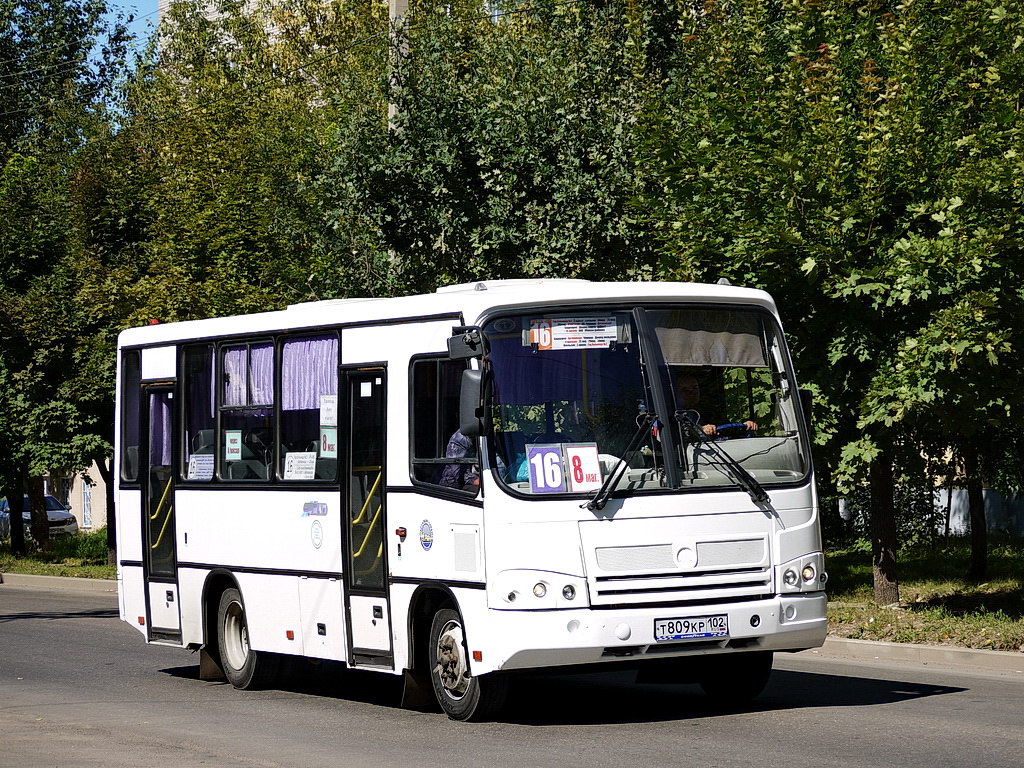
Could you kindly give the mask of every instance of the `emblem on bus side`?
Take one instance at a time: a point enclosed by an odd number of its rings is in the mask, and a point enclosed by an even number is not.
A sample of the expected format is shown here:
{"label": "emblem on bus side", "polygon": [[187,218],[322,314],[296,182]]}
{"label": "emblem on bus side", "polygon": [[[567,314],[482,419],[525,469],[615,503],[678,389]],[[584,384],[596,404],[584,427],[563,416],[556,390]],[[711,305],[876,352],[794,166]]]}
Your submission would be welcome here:
{"label": "emblem on bus side", "polygon": [[316,516],[327,516],[328,512],[328,506],[326,503],[314,501],[311,501],[304,503],[302,517]]}
{"label": "emblem on bus side", "polygon": [[311,529],[311,538],[313,545],[316,549],[320,548],[323,542],[323,534],[322,527],[319,520],[314,520]]}
{"label": "emblem on bus side", "polygon": [[426,551],[430,550],[433,543],[433,530],[429,520],[424,520],[421,524],[419,531],[419,536],[422,548]]}

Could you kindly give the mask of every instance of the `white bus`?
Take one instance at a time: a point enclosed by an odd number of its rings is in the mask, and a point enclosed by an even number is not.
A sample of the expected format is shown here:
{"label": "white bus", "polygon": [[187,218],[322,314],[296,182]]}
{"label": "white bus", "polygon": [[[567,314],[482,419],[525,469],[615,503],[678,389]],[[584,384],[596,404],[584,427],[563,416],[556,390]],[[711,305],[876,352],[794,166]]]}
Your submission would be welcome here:
{"label": "white bus", "polygon": [[119,340],[116,502],[120,615],[151,643],[200,650],[201,676],[221,675],[240,689],[272,685],[286,655],[336,662],[404,677],[409,700],[430,690],[452,719],[485,718],[500,706],[514,671],[631,666],[646,680],[696,682],[719,701],[742,700],[760,693],[770,674],[773,652],[819,647],[826,633],[825,576],[806,416],[772,298],[764,292],[730,286],[676,283],[596,283],[580,280],[507,280],[444,287],[429,296],[318,301],[262,314],[153,325],[124,331]]}

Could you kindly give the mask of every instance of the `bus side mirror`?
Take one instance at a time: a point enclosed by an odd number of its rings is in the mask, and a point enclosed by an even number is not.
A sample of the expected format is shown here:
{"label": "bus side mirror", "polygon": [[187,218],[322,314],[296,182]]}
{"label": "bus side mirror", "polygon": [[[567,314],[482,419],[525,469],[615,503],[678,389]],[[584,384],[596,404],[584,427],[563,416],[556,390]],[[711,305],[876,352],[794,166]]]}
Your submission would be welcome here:
{"label": "bus side mirror", "polygon": [[474,438],[481,436],[485,430],[483,399],[483,387],[482,370],[472,370],[468,369],[463,372],[460,392],[459,429],[465,437]]}
{"label": "bus side mirror", "polygon": [[479,326],[461,326],[452,328],[453,335],[448,340],[449,359],[454,360],[463,360],[483,357],[483,344]]}
{"label": "bus side mirror", "polygon": [[807,389],[798,389],[802,408],[808,424],[812,421],[813,401],[813,394],[811,390]]}

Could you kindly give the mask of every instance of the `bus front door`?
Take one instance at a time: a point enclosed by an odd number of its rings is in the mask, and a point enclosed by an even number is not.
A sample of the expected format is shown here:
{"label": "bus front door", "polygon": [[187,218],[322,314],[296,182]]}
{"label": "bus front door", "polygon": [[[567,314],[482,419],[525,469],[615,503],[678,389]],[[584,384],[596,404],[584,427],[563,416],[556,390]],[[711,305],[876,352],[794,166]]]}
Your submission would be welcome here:
{"label": "bus front door", "polygon": [[176,571],[176,546],[174,512],[174,486],[172,441],[174,418],[174,393],[169,385],[145,386],[143,400],[144,406],[143,423],[146,433],[142,472],[143,492],[142,510],[145,535],[144,563],[147,584],[148,636],[150,640],[180,640],[181,634]]}
{"label": "bus front door", "polygon": [[348,415],[346,475],[343,487],[346,528],[346,553],[345,578],[349,635],[350,663],[354,666],[392,666],[392,648],[388,602],[386,550],[384,533],[386,522],[385,498],[386,370],[382,367],[349,370],[345,372],[345,389]]}

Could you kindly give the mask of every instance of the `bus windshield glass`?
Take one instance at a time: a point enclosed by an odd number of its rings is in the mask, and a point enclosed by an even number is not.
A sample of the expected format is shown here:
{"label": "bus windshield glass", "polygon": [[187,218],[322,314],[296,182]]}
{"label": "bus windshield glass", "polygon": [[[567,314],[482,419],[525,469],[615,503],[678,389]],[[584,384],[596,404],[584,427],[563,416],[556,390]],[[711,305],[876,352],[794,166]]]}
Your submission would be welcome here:
{"label": "bus windshield glass", "polygon": [[495,318],[484,326],[492,379],[493,459],[499,479],[515,493],[594,496],[612,475],[608,490],[619,496],[633,492],[738,486],[736,463],[761,486],[802,481],[810,468],[799,424],[798,396],[775,321],[766,313],[751,309],[654,306],[630,310],[540,312]]}

